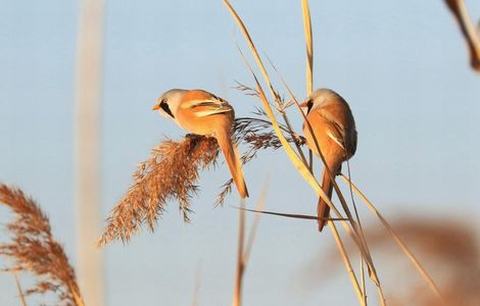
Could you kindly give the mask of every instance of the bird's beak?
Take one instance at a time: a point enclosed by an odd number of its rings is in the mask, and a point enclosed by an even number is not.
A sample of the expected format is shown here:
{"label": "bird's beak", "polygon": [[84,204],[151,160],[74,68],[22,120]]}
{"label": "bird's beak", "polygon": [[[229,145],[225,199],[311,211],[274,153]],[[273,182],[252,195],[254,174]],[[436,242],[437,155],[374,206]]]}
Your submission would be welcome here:
{"label": "bird's beak", "polygon": [[156,110],[160,109],[160,104],[155,104],[152,108],[152,110],[156,111]]}

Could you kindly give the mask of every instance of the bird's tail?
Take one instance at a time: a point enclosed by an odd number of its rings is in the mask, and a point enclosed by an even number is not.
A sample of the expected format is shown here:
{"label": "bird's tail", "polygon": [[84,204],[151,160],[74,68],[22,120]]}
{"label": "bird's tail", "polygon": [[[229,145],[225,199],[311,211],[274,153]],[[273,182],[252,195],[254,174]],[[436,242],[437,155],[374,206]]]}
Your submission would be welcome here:
{"label": "bird's tail", "polygon": [[234,182],[241,198],[245,198],[249,196],[246,184],[245,182],[241,165],[242,165],[236,146],[232,142],[230,134],[226,132],[221,132],[216,135],[219,146],[223,153]]}
{"label": "bird's tail", "polygon": [[[330,208],[326,202],[320,197],[318,201],[317,208],[318,223],[319,231],[322,231],[323,228],[328,221],[329,216]],[[331,200],[333,189],[333,184],[328,172],[324,169],[322,177],[322,189],[328,197]],[[332,175],[335,175],[335,172],[332,172]],[[336,169],[331,169],[329,170],[333,171]]]}

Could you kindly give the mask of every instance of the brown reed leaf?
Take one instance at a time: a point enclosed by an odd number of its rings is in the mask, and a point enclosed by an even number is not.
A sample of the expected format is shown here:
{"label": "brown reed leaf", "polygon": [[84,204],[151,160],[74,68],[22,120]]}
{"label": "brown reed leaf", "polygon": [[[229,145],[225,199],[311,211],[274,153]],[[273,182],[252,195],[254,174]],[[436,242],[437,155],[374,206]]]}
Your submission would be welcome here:
{"label": "brown reed leaf", "polygon": [[44,294],[51,291],[57,295],[61,305],[83,305],[73,268],[70,264],[62,246],[53,237],[48,218],[35,201],[27,196],[19,189],[0,184],[0,203],[11,209],[16,218],[5,226],[12,238],[12,242],[0,244],[0,254],[13,261],[13,266],[5,269],[12,272],[27,271],[35,275],[39,280],[34,287],[27,290],[24,294]]}
{"label": "brown reed leaf", "polygon": [[196,183],[199,177],[199,171],[214,165],[218,154],[218,145],[215,138],[188,134],[183,140],[176,142],[169,139],[165,140],[152,150],[149,159],[141,163],[133,175],[133,183],[126,194],[116,205],[107,220],[107,226],[98,243],[100,247],[117,238],[123,242],[130,240],[131,236],[140,230],[141,226],[146,223],[151,231],[154,231],[158,219],[164,211],[168,200],[173,199],[177,200],[185,222],[189,222],[190,204],[191,198],[197,191],[198,187]]}

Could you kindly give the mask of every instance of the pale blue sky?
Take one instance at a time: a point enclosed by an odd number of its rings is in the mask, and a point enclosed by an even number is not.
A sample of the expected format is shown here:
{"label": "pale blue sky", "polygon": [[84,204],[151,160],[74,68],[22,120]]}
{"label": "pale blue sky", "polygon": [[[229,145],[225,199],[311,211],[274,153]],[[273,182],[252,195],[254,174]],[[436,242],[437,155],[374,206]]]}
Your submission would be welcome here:
{"label": "pale blue sky", "polygon": [[[400,213],[444,215],[472,220],[479,215],[479,161],[480,75],[470,70],[465,46],[455,22],[441,0],[371,1],[311,1],[315,42],[315,85],[336,89],[348,100],[355,116],[359,133],[359,148],[351,163],[354,178],[390,220]],[[259,102],[232,89],[236,80],[252,84],[236,49],[235,41],[244,47],[243,39],[221,1],[124,1],[106,1],[102,152],[103,211],[105,216],[126,190],[136,163],[146,158],[150,149],[166,135],[176,138],[184,134],[176,126],[151,111],[150,107],[160,93],[172,87],[204,88],[228,99],[241,117],[248,114]],[[38,200],[50,217],[55,234],[64,244],[69,255],[74,259],[73,156],[73,82],[78,3],[69,1],[0,1],[0,181],[19,186]],[[230,197],[226,207],[213,209],[215,195],[228,175],[223,165],[203,176],[200,196],[193,202],[194,214],[190,225],[183,224],[173,202],[153,235],[143,231],[127,245],[114,244],[107,247],[106,268],[108,305],[190,305],[196,271],[201,273],[200,305],[227,305],[230,301],[234,271],[237,212],[227,206],[237,204],[237,197]],[[318,253],[335,246],[329,234],[318,235],[313,223],[265,217],[261,221],[258,237],[246,275],[245,305],[318,305],[321,298],[325,304],[352,305],[355,299],[343,269],[328,283],[313,291],[302,291],[301,271]],[[272,59],[300,98],[304,95],[304,56],[303,31],[299,1],[261,1],[232,1],[249,27],[258,47]],[[265,180],[270,177],[267,208],[281,211],[313,213],[315,200],[313,193],[293,169],[282,151],[264,153],[245,169],[251,196],[248,205],[254,205]],[[0,305],[17,305],[13,280],[8,275],[0,277]],[[480,2],[466,1],[476,19],[480,18]],[[362,209],[366,222],[374,219]],[[5,223],[6,213],[2,208],[0,218]],[[292,114],[297,128],[301,119]],[[380,267],[386,277],[389,269]]]}

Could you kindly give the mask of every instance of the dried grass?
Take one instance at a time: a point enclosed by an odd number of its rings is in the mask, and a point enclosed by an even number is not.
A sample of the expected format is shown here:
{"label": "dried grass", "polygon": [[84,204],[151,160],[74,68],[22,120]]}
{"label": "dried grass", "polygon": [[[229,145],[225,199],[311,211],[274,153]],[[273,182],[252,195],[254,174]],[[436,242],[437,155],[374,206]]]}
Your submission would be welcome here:
{"label": "dried grass", "polygon": [[309,4],[308,0],[302,0],[301,4],[302,8],[302,13],[304,24],[304,28],[306,47],[306,91],[308,97],[313,91],[313,36],[310,11]]}
{"label": "dried grass", "polygon": [[[260,219],[260,214],[256,214],[247,239],[246,228],[246,216],[245,212],[247,211],[244,201],[242,201],[239,211],[238,238],[237,236],[237,250],[236,271],[234,281],[234,288],[232,300],[232,306],[242,306],[242,291],[244,276],[251,253],[256,237],[258,226]],[[260,211],[264,208],[265,204],[267,186],[264,186],[260,197],[256,205],[256,210]]]}
{"label": "dried grass", "polygon": [[191,199],[198,189],[197,183],[199,176],[199,171],[207,168],[215,164],[219,152],[217,143],[214,138],[194,135],[188,135],[182,140],[177,142],[167,139],[153,149],[149,159],[141,163],[133,175],[134,182],[126,194],[117,204],[108,218],[106,228],[99,241],[99,245],[104,245],[113,240],[129,241],[133,234],[139,231],[145,222],[151,231],[154,231],[158,219],[164,211],[168,200],[173,199],[177,200],[185,221],[189,223],[190,203]]}
{"label": "dried grass", "polygon": [[[256,91],[270,122],[285,151],[295,168],[304,179],[327,204],[331,207],[332,211],[338,218],[344,219],[340,212],[325,194],[314,176],[311,172],[304,155],[300,147],[296,145],[297,152],[291,147],[281,129],[268,99],[258,79],[249,64],[247,60],[244,60],[256,83]],[[231,5],[228,0],[223,0],[224,3],[243,34],[257,65],[261,72],[273,98],[276,106],[276,110],[280,113],[290,133],[294,133],[285,113],[285,109],[279,102],[278,93],[274,88],[261,58],[245,25],[235,10]],[[359,234],[359,229],[352,217],[346,202],[335,183],[335,189],[336,189],[349,222],[341,221],[342,225],[356,243],[364,258],[367,263],[370,278],[376,286],[383,306],[384,298],[380,282],[367,245],[363,242],[363,236]],[[355,273],[346,260],[346,267],[358,298],[361,305],[365,305],[365,294],[361,289]],[[339,251],[344,255],[349,256],[342,252],[341,238],[340,238],[333,222],[329,221],[329,225],[336,240]],[[309,16],[304,16],[304,18],[309,18]],[[293,100],[296,101],[292,95]]]}
{"label": "dried grass", "polygon": [[14,277],[16,286],[18,292],[18,296],[20,300],[21,306],[27,306],[25,294],[24,293],[20,283],[19,278],[16,272],[13,272]]}
{"label": "dried grass", "polygon": [[27,271],[35,275],[39,279],[35,286],[25,291],[25,295],[36,294],[44,294],[48,292],[54,292],[57,296],[61,305],[74,305],[79,306],[83,305],[73,268],[70,264],[62,246],[54,239],[48,218],[35,201],[27,196],[19,189],[0,184],[0,202],[12,210],[16,218],[5,226],[12,238],[12,242],[0,244],[0,254],[13,261],[13,265],[5,270],[13,272]]}

